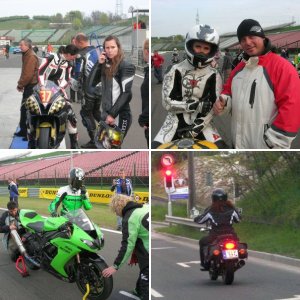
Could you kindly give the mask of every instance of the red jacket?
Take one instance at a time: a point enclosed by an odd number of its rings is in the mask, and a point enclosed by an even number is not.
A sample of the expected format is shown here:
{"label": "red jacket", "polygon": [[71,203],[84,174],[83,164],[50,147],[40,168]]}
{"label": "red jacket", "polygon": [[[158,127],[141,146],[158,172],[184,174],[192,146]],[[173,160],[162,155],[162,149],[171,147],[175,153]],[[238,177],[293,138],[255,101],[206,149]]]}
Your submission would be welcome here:
{"label": "red jacket", "polygon": [[162,66],[162,65],[164,62],[164,57],[157,53],[153,55],[151,59],[152,61],[152,65],[155,67],[153,68],[157,68],[161,66]]}

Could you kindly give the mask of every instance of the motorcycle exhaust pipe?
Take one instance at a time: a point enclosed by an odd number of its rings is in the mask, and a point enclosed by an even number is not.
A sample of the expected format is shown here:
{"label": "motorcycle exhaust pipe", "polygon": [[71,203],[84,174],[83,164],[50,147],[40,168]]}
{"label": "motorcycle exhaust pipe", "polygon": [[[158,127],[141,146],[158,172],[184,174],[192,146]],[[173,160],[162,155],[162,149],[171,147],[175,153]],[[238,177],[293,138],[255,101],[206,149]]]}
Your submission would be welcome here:
{"label": "motorcycle exhaust pipe", "polygon": [[19,235],[15,229],[14,229],[10,231],[10,233],[14,240],[21,254],[22,255],[29,261],[33,264],[38,267],[40,267],[40,264],[35,261],[28,255]]}
{"label": "motorcycle exhaust pipe", "polygon": [[240,269],[241,268],[245,265],[245,261],[244,260],[240,260],[237,264],[236,266],[236,270]]}
{"label": "motorcycle exhaust pipe", "polygon": [[26,250],[23,245],[23,244],[19,235],[15,229],[14,229],[10,231],[10,233],[14,240],[19,250],[22,255],[28,255],[26,254]]}

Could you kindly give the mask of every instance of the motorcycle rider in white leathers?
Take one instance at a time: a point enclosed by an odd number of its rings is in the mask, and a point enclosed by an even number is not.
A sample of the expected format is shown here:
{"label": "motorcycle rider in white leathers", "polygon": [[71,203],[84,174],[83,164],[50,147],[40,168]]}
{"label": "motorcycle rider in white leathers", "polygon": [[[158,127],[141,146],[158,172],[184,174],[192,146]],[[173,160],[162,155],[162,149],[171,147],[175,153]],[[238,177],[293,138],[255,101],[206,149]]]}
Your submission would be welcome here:
{"label": "motorcycle rider in white leathers", "polygon": [[162,90],[162,103],[168,112],[168,114],[163,125],[152,143],[152,148],[156,148],[165,143],[182,138],[180,134],[180,129],[192,126],[192,134],[194,138],[208,141],[214,143],[220,148],[225,148],[226,146],[217,131],[210,122],[212,118],[212,108],[215,101],[219,95],[222,87],[222,80],[220,75],[216,69],[211,66],[212,61],[218,50],[219,40],[219,36],[215,29],[207,25],[196,25],[187,33],[185,43],[185,50],[187,57],[185,60],[173,66],[171,70],[165,75]]}

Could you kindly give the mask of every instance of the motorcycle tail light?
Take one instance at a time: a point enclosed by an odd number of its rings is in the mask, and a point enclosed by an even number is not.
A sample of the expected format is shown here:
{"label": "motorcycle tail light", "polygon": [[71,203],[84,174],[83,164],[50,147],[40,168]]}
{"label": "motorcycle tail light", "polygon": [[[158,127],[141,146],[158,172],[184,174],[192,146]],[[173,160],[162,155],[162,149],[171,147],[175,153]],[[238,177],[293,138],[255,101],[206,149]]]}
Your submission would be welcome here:
{"label": "motorcycle tail light", "polygon": [[239,252],[240,255],[245,255],[247,251],[246,249],[240,249]]}
{"label": "motorcycle tail light", "polygon": [[226,242],[225,245],[225,249],[230,250],[235,248],[236,247],[235,243],[231,242]]}
{"label": "motorcycle tail light", "polygon": [[220,255],[220,251],[217,249],[216,248],[213,252],[214,257],[215,256],[219,256]]}

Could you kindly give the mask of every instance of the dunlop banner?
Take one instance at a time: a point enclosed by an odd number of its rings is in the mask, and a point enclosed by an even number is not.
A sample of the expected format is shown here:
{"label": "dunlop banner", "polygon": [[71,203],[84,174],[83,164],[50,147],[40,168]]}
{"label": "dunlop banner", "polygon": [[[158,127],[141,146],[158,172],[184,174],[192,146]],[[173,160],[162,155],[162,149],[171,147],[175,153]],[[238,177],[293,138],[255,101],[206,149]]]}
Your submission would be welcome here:
{"label": "dunlop banner", "polygon": [[28,197],[28,188],[19,188],[18,191],[19,193],[19,197]]}
{"label": "dunlop banner", "polygon": [[[88,190],[89,197],[91,202],[94,203],[110,203],[110,199],[114,193],[109,190]],[[41,188],[39,194],[39,198],[50,199],[54,199],[58,189],[52,188]],[[134,200],[140,203],[148,202],[149,200],[149,193],[147,192],[138,192],[134,193]]]}

